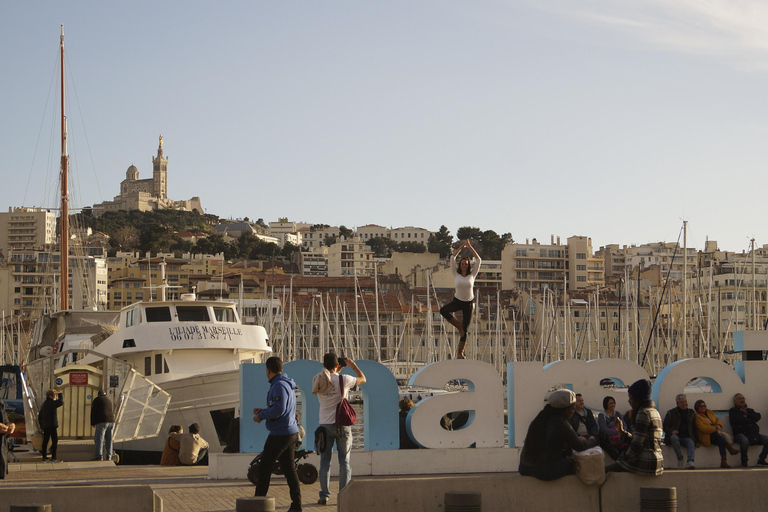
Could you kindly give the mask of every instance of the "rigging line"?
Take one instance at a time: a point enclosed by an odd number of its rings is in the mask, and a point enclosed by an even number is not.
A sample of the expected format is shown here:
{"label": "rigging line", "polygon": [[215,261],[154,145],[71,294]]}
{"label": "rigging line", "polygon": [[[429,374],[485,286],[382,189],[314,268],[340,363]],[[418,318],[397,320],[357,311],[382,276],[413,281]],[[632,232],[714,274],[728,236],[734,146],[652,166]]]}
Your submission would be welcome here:
{"label": "rigging line", "polygon": [[[655,330],[659,313],[663,302],[664,294],[668,285],[671,272],[679,246],[680,237],[682,236],[683,229],[681,226],[673,254],[665,280],[664,286],[662,290],[652,326],[640,366],[644,367],[653,334]],[[671,317],[671,310],[670,315]]]}
{"label": "rigging line", "polygon": [[59,57],[59,50],[57,49],[55,53],[55,57],[54,59],[55,63],[48,94],[46,100],[35,146],[35,150],[33,154],[33,158],[31,163],[26,186],[22,201],[22,205],[25,203],[28,192],[34,166],[39,146],[47,110],[52,94],[51,92],[56,81]]}
{"label": "rigging line", "polygon": [[[95,170],[95,164],[90,144],[88,137],[88,133],[86,129],[83,115],[78,93],[75,84],[73,69],[67,54],[65,58],[67,62],[67,68],[69,71],[71,87],[75,97],[75,101],[79,115],[80,122],[88,151],[95,180],[95,182],[99,195],[99,199],[103,202],[103,195],[101,191],[98,175]],[[79,172],[78,174],[78,187],[79,185]]]}

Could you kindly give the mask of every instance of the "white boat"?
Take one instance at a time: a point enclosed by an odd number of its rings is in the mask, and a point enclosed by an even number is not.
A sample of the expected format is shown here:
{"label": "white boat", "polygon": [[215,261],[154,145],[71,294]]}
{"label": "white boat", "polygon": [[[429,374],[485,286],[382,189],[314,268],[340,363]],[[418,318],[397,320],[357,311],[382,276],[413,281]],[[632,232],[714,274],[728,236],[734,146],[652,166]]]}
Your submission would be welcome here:
{"label": "white boat", "polygon": [[[165,442],[164,434],[172,424],[181,425],[186,429],[193,422],[201,426],[201,434],[210,444],[210,453],[223,452],[232,419],[239,415],[239,368],[242,363],[258,363],[271,352],[266,331],[262,326],[242,324],[234,301],[194,300],[194,294],[185,294],[181,300],[136,303],[121,309],[118,330],[99,344],[89,347],[80,342],[79,349],[91,349],[107,356],[127,362],[172,396],[159,437],[127,441],[117,448],[126,452],[130,461],[132,455],[145,456],[150,452],[161,453]],[[90,354],[77,363],[88,364],[97,362],[97,356]]]}

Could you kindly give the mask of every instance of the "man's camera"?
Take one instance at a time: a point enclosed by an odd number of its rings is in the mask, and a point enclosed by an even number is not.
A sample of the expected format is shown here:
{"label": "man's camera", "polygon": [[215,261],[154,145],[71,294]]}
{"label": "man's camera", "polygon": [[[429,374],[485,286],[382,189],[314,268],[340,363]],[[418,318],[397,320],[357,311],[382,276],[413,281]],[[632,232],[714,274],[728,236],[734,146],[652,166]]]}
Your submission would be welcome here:
{"label": "man's camera", "polygon": [[339,365],[343,367],[347,366],[347,358],[343,357],[338,357],[338,361]]}

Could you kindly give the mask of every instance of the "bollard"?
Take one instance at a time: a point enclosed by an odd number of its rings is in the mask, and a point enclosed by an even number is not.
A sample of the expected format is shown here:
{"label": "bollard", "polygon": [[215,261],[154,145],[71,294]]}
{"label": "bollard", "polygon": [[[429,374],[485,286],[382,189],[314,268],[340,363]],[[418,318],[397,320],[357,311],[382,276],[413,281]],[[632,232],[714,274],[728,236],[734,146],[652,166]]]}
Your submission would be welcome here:
{"label": "bollard", "polygon": [[273,497],[267,497],[259,497],[237,498],[236,503],[236,512],[275,512],[275,501]]}
{"label": "bollard", "polygon": [[52,506],[49,504],[25,504],[21,505],[10,505],[10,512],[52,512]]}
{"label": "bollard", "polygon": [[676,512],[677,508],[676,487],[640,487],[640,508],[641,512],[667,511],[672,512]]}
{"label": "bollard", "polygon": [[481,512],[481,492],[446,492],[444,495],[444,508],[445,512]]}

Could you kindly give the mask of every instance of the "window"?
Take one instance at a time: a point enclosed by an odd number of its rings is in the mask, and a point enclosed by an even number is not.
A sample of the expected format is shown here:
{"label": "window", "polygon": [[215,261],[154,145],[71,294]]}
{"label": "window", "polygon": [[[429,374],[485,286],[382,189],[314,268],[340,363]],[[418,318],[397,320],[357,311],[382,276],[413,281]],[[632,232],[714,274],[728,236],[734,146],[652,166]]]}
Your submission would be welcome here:
{"label": "window", "polygon": [[576,258],[579,259],[585,259],[587,258],[586,253],[577,253]]}
{"label": "window", "polygon": [[176,309],[179,322],[180,321],[200,321],[205,322],[210,320],[208,313],[207,307],[203,306],[177,306]]}
{"label": "window", "polygon": [[163,358],[162,354],[155,354],[155,374],[159,374],[163,373]]}
{"label": "window", "polygon": [[215,319],[220,322],[236,322],[235,316],[235,312],[232,308],[228,308],[214,307],[214,311]]}
{"label": "window", "polygon": [[147,307],[145,310],[145,314],[148,322],[171,322],[171,315],[169,307]]}
{"label": "window", "polygon": [[151,357],[148,356],[144,358],[145,367],[144,372],[145,375],[151,375],[152,361]]}

